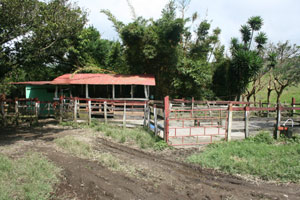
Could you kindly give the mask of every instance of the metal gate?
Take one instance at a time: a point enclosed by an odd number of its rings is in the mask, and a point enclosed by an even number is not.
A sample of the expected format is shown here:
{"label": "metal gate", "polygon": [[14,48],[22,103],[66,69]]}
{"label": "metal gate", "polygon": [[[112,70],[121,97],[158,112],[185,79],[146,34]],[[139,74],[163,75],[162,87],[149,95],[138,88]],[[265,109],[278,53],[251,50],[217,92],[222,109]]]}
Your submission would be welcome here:
{"label": "metal gate", "polygon": [[210,143],[224,139],[227,133],[228,110],[227,106],[225,107],[209,107],[209,108],[199,105],[188,105],[184,103],[178,104],[177,105],[170,103],[168,99],[165,99],[165,111],[166,119],[165,123],[166,133],[166,141],[169,145],[176,146],[193,145],[206,144]]}

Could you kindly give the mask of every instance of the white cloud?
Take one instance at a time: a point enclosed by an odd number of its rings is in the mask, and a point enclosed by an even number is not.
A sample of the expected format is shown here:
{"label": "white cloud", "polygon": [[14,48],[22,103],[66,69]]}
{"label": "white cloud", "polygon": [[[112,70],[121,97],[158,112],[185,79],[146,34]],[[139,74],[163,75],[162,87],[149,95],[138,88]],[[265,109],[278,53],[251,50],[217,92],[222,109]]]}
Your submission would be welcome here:
{"label": "white cloud", "polygon": [[[267,33],[270,41],[276,43],[279,41],[289,40],[293,43],[300,44],[300,27],[298,21],[300,18],[300,0],[215,0],[208,1],[206,0],[192,0],[187,14],[191,15],[193,13],[197,11],[203,20],[206,16],[206,10],[208,14],[207,19],[212,20],[212,27],[220,27],[222,31],[221,36],[221,42],[228,47],[231,37],[240,37],[239,30],[241,25],[245,23],[249,17],[257,15],[261,16],[264,20],[264,24],[263,31]],[[87,8],[90,12],[89,17],[90,23],[99,30],[103,38],[112,39],[117,39],[118,37],[111,24],[105,15],[100,13],[100,9],[109,9],[120,21],[127,23],[132,20],[132,16],[126,0],[78,0],[78,5]],[[138,16],[142,16],[146,18],[152,18],[156,19],[160,17],[162,10],[168,1],[169,0],[130,0]]]}

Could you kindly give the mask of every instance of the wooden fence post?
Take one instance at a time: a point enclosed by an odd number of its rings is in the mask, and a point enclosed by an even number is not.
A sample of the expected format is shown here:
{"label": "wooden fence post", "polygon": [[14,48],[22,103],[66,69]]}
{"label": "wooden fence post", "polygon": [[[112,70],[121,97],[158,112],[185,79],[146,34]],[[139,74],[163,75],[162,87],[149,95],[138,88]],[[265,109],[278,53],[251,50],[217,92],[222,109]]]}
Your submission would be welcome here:
{"label": "wooden fence post", "polygon": [[38,121],[39,113],[40,101],[36,101],[35,104],[35,120],[37,124]]}
{"label": "wooden fence post", "polygon": [[164,138],[166,143],[168,143],[169,131],[169,117],[170,107],[169,96],[166,96],[164,99]]}
{"label": "wooden fence post", "polygon": [[77,123],[77,111],[78,107],[77,103],[77,99],[78,98],[74,97],[74,98],[73,102],[74,106],[73,110],[74,108],[73,113],[74,122]]}
{"label": "wooden fence post", "polygon": [[1,101],[1,112],[3,121],[3,125],[6,126],[6,117],[5,106],[6,102],[5,101]]}
{"label": "wooden fence post", "polygon": [[126,128],[126,102],[124,102],[124,106],[123,117],[123,128]]}
{"label": "wooden fence post", "polygon": [[232,121],[232,105],[231,102],[228,106],[228,115],[227,128],[226,141],[229,141],[227,142],[231,141],[231,137]]}
{"label": "wooden fence post", "polygon": [[[263,101],[259,100],[259,107],[262,108],[263,107],[262,102]],[[263,112],[261,111],[259,111],[259,116],[261,117]]]}
{"label": "wooden fence post", "polygon": [[17,99],[15,99],[15,112],[18,116],[19,112],[19,108],[18,110],[19,106],[19,103]]}
{"label": "wooden fence post", "polygon": [[245,129],[244,127],[245,138],[248,138],[249,136],[249,121],[250,115],[249,117],[250,111],[250,110],[247,104],[245,107],[245,124],[244,122]]}
{"label": "wooden fence post", "polygon": [[91,125],[91,115],[92,111],[91,106],[91,100],[88,100],[88,125]]}
{"label": "wooden fence post", "polygon": [[38,119],[39,111],[39,107],[40,103],[41,102],[37,101],[35,103],[35,114]]}
{"label": "wooden fence post", "polygon": [[[295,97],[292,97],[292,108],[296,107],[295,106],[296,102]],[[295,112],[295,111],[296,110],[292,109],[292,116],[294,116]]]}
{"label": "wooden fence post", "polygon": [[157,108],[155,104],[154,106],[154,128],[155,136],[157,136],[158,132],[157,117]]}
{"label": "wooden fence post", "polygon": [[64,121],[63,120],[63,98],[64,97],[60,96],[60,122]]}
{"label": "wooden fence post", "polygon": [[19,102],[16,98],[15,101],[15,110],[16,118],[15,119],[16,125],[18,125],[19,111]]}
{"label": "wooden fence post", "polygon": [[145,101],[144,108],[144,117],[143,126],[146,127],[146,123],[147,111],[147,104]]}
{"label": "wooden fence post", "polygon": [[48,110],[47,114],[48,112],[48,117],[50,117],[51,103],[48,102],[47,105],[47,112]]}
{"label": "wooden fence post", "polygon": [[192,119],[194,116],[194,97],[192,97]]}
{"label": "wooden fence post", "polygon": [[105,124],[107,124],[107,103],[105,100],[104,105],[104,114]]}
{"label": "wooden fence post", "polygon": [[148,110],[147,108],[147,123],[148,121],[147,125],[149,131],[150,130],[151,118],[151,110],[149,102],[147,105]]}
{"label": "wooden fence post", "polygon": [[277,105],[277,115],[276,122],[275,133],[276,131],[275,139],[279,139],[280,135],[280,131],[279,129],[281,121],[281,106],[279,102]]}

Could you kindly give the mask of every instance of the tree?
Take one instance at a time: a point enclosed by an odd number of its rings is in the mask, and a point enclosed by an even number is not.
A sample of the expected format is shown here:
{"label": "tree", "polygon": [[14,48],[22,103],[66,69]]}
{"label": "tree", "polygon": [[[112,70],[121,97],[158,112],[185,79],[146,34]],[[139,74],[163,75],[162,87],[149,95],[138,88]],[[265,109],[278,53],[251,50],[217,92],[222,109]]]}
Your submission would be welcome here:
{"label": "tree", "polygon": [[[193,39],[190,27],[186,26],[190,18],[184,18],[184,13],[188,5],[189,1],[180,1],[182,16],[178,18],[176,14],[176,5],[174,1],[170,1],[162,11],[161,19],[155,20],[151,19],[147,20],[141,17],[137,17],[133,22],[126,24],[119,21],[108,11],[103,11],[108,17],[113,24],[120,36],[124,50],[125,59],[128,65],[128,73],[133,74],[154,74],[156,78],[156,94],[157,98],[161,98],[166,95],[170,95],[173,97],[189,97],[193,96],[197,98],[204,98],[207,96],[212,96],[211,87],[212,66],[209,60],[213,60],[215,50],[219,50],[218,46],[219,42],[218,37],[220,33],[220,29],[216,29],[210,35],[210,24],[207,20],[203,20],[199,25],[197,29],[197,36]],[[197,19],[193,14],[192,23]]]}
{"label": "tree", "polygon": [[273,65],[271,70],[272,82],[277,95],[277,103],[280,103],[280,98],[284,90],[289,86],[297,85],[300,81],[300,47],[296,45],[292,45],[287,41],[283,43],[279,42],[276,46],[272,45],[271,44],[270,51],[270,61]]}
{"label": "tree", "polygon": [[[0,18],[1,22],[0,33],[0,41],[1,45],[0,52],[1,59],[0,64],[1,69],[0,80],[3,84],[3,79],[11,73],[20,74],[15,77],[11,77],[11,81],[20,81],[20,76],[25,80],[46,80],[51,79],[61,73],[68,71],[73,68],[67,60],[67,51],[69,47],[75,44],[79,34],[83,28],[86,22],[86,13],[76,6],[71,4],[68,0],[52,0],[47,3],[36,0],[28,0],[24,1],[14,0],[2,0],[0,3]],[[0,92],[9,92],[7,89]],[[8,88],[2,85],[2,88]]]}
{"label": "tree", "polygon": [[[245,92],[250,82],[256,83],[262,77],[259,75],[263,66],[263,52],[264,46],[267,40],[267,37],[265,33],[261,32],[255,37],[254,36],[255,31],[259,31],[263,24],[263,20],[258,16],[250,17],[246,25],[242,25],[240,30],[242,38],[242,43],[236,38],[231,39],[231,58],[227,58],[227,61],[226,61],[218,67],[227,67],[227,69],[219,69],[214,72],[217,73],[224,73],[222,74],[217,74],[213,77],[216,78],[222,76],[227,76],[229,77],[221,79],[223,80],[229,81],[224,83],[217,80],[213,80],[215,84],[214,89],[217,94],[223,86],[217,86],[224,84],[228,87],[227,91],[230,93],[226,94],[222,93],[230,99],[239,99],[241,95]],[[254,39],[256,43],[256,47],[252,48],[251,44]],[[254,92],[258,91],[255,88]],[[254,93],[249,93],[250,96]]]}

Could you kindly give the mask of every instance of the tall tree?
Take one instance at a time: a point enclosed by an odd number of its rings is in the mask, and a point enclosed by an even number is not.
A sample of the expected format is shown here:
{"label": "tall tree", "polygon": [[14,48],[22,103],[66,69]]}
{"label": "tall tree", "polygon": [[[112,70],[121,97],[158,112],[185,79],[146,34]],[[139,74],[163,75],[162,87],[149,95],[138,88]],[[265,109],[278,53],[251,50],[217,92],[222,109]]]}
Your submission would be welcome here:
{"label": "tall tree", "polygon": [[292,45],[287,41],[283,43],[280,42],[276,45],[271,45],[270,50],[270,60],[272,64],[271,74],[272,78],[271,80],[277,95],[277,103],[280,103],[280,98],[283,92],[288,86],[292,86],[296,85],[300,83],[300,46],[294,45],[296,44]]}
{"label": "tall tree", "polygon": [[[1,69],[0,80],[3,84],[4,77],[7,79],[9,73],[19,73],[21,76],[11,77],[12,81],[20,81],[17,78],[23,77],[24,80],[45,80],[50,79],[58,73],[71,70],[72,66],[67,65],[66,54],[69,47],[75,44],[79,34],[83,28],[86,22],[86,13],[76,6],[72,4],[67,0],[53,0],[46,3],[36,0],[0,0],[0,17],[1,21],[0,34],[0,40],[1,44],[0,53],[1,58],[0,65]],[[2,92],[8,92],[7,90]]]}
{"label": "tall tree", "polygon": [[[228,60],[218,67],[227,67],[227,69],[219,69],[214,73],[224,73],[222,74],[216,74],[214,77],[216,78],[222,76],[229,76],[223,79],[228,81],[227,83],[223,83],[218,81],[219,80],[214,80],[215,86],[215,92],[218,93],[220,87],[224,87],[220,85],[226,84],[228,88],[229,93],[224,95],[230,99],[234,98],[239,99],[242,94],[244,93],[247,88],[249,83],[252,81],[256,82],[256,81],[260,76],[258,75],[263,66],[263,58],[262,54],[264,46],[267,40],[267,37],[265,33],[261,32],[255,37],[254,36],[255,31],[259,31],[263,24],[263,20],[258,16],[250,17],[246,25],[242,25],[240,30],[242,38],[241,42],[236,38],[231,39],[231,58],[228,58]],[[254,39],[257,45],[252,48],[251,45]]]}
{"label": "tall tree", "polygon": [[[204,98],[204,96],[211,96],[210,88],[211,84],[212,67],[209,60],[213,60],[215,50],[220,49],[218,45],[219,43],[218,37],[220,33],[220,29],[215,29],[211,35],[210,30],[210,24],[207,20],[203,20],[199,25],[197,31],[197,35],[194,39],[192,36],[192,31],[187,25],[188,20],[194,22],[197,18],[194,14],[191,18],[184,18],[183,12],[181,17],[177,17],[177,10],[175,1],[170,1],[162,11],[161,19],[155,20],[151,19],[147,20],[141,17],[128,24],[125,24],[119,21],[107,10],[102,12],[106,14],[113,24],[120,36],[124,49],[124,53],[128,66],[128,73],[135,74],[154,74],[156,77],[156,94],[157,98],[161,98],[166,95],[170,95],[174,97],[181,97],[194,96],[197,98]],[[189,1],[181,1],[180,8],[181,12],[185,11],[188,5]]]}

